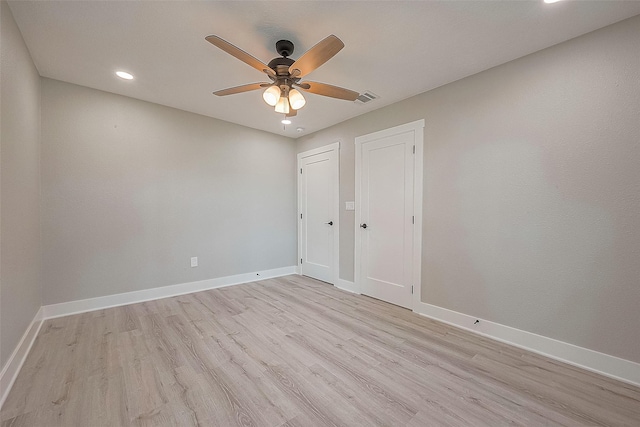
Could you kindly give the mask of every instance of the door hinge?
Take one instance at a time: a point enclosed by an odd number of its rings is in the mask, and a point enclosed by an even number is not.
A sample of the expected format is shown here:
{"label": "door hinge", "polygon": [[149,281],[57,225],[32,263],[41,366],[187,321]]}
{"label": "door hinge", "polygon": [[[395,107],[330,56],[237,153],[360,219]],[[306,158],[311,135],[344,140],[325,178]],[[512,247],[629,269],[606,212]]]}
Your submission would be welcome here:
{"label": "door hinge", "polygon": [[301,175],[303,173],[303,169],[301,167],[300,172]]}
{"label": "door hinge", "polygon": [[414,294],[414,287],[412,284],[411,289],[411,294]]}
{"label": "door hinge", "polygon": [[415,224],[415,216],[412,216],[412,224]]}
{"label": "door hinge", "polygon": [[303,260],[301,257],[300,262],[302,265]]}
{"label": "door hinge", "polygon": [[413,149],[413,154],[415,154],[415,150],[416,148],[414,144]]}
{"label": "door hinge", "polygon": [[303,214],[301,212],[300,217],[301,220],[303,218]]}

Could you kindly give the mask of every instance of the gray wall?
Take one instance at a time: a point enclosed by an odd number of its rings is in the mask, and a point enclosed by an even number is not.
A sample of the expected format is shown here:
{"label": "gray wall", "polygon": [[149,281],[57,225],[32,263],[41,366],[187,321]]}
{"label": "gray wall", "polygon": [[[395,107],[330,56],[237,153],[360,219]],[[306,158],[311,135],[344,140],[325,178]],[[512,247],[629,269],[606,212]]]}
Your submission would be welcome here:
{"label": "gray wall", "polygon": [[344,201],[354,200],[354,137],[423,118],[426,122],[423,223],[422,298],[425,302],[635,361],[640,362],[639,308],[640,304],[640,83],[640,17],[636,17],[348,121],[298,140],[298,152],[341,140],[341,183],[340,278],[353,280],[354,213],[344,211]]}
{"label": "gray wall", "polygon": [[0,5],[1,25],[0,104],[0,369],[4,366],[41,305],[41,293],[39,281],[40,255],[40,214],[39,197],[40,193],[39,162],[40,116],[40,78],[7,4],[3,0]]}
{"label": "gray wall", "polygon": [[[44,304],[49,304],[296,265],[295,140],[162,106],[49,79],[42,79],[42,133],[43,289]],[[199,256],[199,268],[190,268],[190,256]]]}

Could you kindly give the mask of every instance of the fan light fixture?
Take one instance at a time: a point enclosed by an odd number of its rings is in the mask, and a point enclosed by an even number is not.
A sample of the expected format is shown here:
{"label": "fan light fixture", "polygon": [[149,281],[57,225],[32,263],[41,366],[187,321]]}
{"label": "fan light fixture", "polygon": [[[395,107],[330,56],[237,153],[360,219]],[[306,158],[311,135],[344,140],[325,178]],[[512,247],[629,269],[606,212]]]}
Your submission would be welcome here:
{"label": "fan light fixture", "polygon": [[[278,85],[273,85],[266,89],[263,94],[264,101],[269,105],[275,107],[275,112],[288,114],[290,109],[297,110],[303,107],[306,103],[306,101],[302,94],[296,89],[285,90],[285,94],[283,97],[282,91]],[[288,91],[288,97],[286,94]]]}
{"label": "fan light fixture", "polygon": [[290,112],[290,108],[289,101],[287,97],[283,97],[281,96],[277,102],[275,106],[275,111],[278,113],[288,114]]}
{"label": "fan light fixture", "polygon": [[297,110],[301,108],[305,105],[306,101],[302,95],[298,90],[294,89],[293,89],[289,91],[289,102],[291,106],[294,110]]}
{"label": "fan light fixture", "polygon": [[271,86],[265,90],[263,94],[263,98],[266,103],[271,106],[276,106],[281,96],[281,89],[276,85],[272,86]]}

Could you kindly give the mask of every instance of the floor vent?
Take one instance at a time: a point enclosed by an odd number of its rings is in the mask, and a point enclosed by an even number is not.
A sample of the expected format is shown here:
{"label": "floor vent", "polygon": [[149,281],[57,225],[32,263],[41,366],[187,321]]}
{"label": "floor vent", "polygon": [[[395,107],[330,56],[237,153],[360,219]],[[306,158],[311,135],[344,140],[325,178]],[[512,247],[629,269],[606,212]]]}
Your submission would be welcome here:
{"label": "floor vent", "polygon": [[363,104],[367,103],[375,99],[379,98],[379,96],[369,91],[365,91],[364,93],[360,94],[356,100],[356,102]]}

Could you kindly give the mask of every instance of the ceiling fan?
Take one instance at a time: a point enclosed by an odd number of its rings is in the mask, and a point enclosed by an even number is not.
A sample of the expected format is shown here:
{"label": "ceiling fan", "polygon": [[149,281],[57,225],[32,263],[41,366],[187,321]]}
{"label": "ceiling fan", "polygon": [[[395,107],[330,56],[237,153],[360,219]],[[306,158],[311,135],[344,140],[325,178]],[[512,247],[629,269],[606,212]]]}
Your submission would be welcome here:
{"label": "ceiling fan", "polygon": [[262,82],[243,85],[213,92],[216,96],[223,96],[261,89],[265,88],[262,99],[269,105],[275,107],[275,111],[289,117],[296,115],[298,109],[302,108],[306,102],[303,96],[296,88],[307,92],[343,100],[355,101],[359,93],[351,90],[327,84],[310,81],[301,82],[302,78],[322,65],[334,56],[344,47],[344,43],[334,35],[330,35],[315,45],[296,60],[289,58],[294,50],[294,44],[287,40],[281,40],[276,43],[276,51],[282,56],[273,59],[266,64],[216,35],[210,35],[204,38],[210,43],[256,69],[266,74],[271,82]]}

